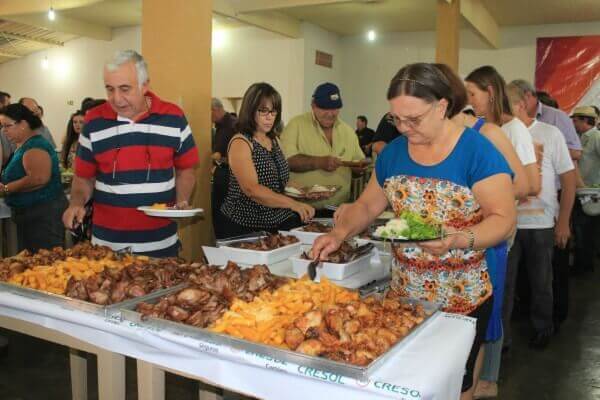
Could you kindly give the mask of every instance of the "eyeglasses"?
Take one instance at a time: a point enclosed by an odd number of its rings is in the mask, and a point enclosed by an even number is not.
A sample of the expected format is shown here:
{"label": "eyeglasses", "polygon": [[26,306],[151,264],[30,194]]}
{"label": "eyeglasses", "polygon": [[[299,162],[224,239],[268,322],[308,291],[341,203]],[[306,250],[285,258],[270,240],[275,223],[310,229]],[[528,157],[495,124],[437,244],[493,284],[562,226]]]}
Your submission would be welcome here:
{"label": "eyeglasses", "polygon": [[259,115],[264,117],[268,115],[269,114],[274,117],[275,117],[278,115],[278,111],[274,109],[269,110],[268,108],[260,108],[256,111],[258,111]]}
{"label": "eyeglasses", "polygon": [[419,115],[414,117],[410,117],[403,119],[391,114],[387,114],[391,117],[391,120],[400,132],[402,130],[402,126],[405,125],[409,128],[415,129],[415,128],[419,127],[426,115],[430,113],[437,105],[437,102],[432,104],[432,106],[428,110],[423,113]]}
{"label": "eyeglasses", "polygon": [[4,130],[11,127],[16,125],[16,121],[15,123],[3,124],[5,125],[0,125],[0,130]]}
{"label": "eyeglasses", "polygon": [[[117,146],[114,156],[113,160],[112,177],[114,183],[125,184],[132,184],[137,182],[130,182],[116,181],[117,168],[118,162],[118,158],[121,148]],[[148,145],[145,146],[146,158],[147,167],[146,176],[146,183],[149,182],[151,167],[151,157]]]}

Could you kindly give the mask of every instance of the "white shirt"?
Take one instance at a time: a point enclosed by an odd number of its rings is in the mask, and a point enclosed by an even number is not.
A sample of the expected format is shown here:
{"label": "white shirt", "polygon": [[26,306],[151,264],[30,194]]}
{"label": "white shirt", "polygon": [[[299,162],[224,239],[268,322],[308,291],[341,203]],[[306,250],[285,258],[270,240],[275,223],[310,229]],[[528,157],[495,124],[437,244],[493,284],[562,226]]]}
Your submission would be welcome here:
{"label": "white shirt", "polygon": [[524,123],[517,118],[513,118],[512,120],[506,123],[501,126],[502,129],[508,137],[512,144],[521,162],[524,166],[535,163],[536,159],[535,151],[531,135]]}
{"label": "white shirt", "polygon": [[558,176],[574,169],[567,145],[563,135],[555,126],[535,120],[528,128],[533,139],[534,145],[543,147],[543,156],[541,162],[541,170],[542,178],[541,191],[538,196],[529,197],[525,203],[519,204],[517,225],[518,229],[542,229],[554,227],[559,208],[557,193],[558,188],[556,184]]}

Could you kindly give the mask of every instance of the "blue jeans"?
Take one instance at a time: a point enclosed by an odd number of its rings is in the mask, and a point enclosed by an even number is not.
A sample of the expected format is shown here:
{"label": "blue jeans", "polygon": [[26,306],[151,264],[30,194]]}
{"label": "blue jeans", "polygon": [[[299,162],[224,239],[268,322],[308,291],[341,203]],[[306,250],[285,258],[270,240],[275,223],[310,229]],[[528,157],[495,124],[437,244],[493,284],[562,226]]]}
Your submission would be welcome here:
{"label": "blue jeans", "polygon": [[498,380],[501,362],[503,338],[503,335],[497,340],[492,342],[488,342],[484,344],[484,359],[480,379],[481,380],[493,382],[497,382]]}

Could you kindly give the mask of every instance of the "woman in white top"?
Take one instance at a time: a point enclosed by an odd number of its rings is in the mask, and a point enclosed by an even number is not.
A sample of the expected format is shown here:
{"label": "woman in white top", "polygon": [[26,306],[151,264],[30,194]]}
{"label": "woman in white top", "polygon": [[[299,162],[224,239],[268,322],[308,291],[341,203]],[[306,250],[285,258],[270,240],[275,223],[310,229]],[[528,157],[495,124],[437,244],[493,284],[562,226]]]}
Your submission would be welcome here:
{"label": "woman in white top", "polygon": [[[541,172],[536,160],[542,157],[541,148],[537,155],[531,135],[525,125],[513,115],[511,105],[507,95],[505,82],[502,76],[491,66],[483,66],[472,71],[465,79],[468,100],[477,115],[485,118],[486,122],[498,125],[511,142],[524,168],[527,177],[529,190],[527,195],[537,195],[541,190]],[[485,354],[483,371],[475,391],[475,398],[497,397],[497,382],[500,365],[503,338],[485,343]]]}
{"label": "woman in white top", "polygon": [[539,168],[536,162],[536,153],[531,136],[527,128],[519,119],[514,117],[506,92],[505,82],[502,76],[491,66],[483,66],[472,71],[465,79],[465,85],[467,90],[468,100],[477,115],[485,118],[487,122],[500,126],[513,145],[525,169],[529,184],[529,195],[537,195],[541,189],[541,178]]}

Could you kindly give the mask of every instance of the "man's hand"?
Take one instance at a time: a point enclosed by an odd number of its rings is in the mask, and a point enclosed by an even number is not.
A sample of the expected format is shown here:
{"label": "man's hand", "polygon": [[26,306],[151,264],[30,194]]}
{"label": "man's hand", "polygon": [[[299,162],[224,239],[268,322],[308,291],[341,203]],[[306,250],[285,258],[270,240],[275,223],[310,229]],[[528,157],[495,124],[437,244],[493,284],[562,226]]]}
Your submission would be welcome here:
{"label": "man's hand", "polygon": [[339,158],[330,156],[324,156],[319,159],[319,169],[326,170],[324,171],[332,172],[336,170],[341,166],[341,161]]}
{"label": "man's hand", "polygon": [[176,204],[176,208],[179,210],[185,210],[193,208],[189,205],[188,201],[181,201]]}
{"label": "man's hand", "polygon": [[569,240],[571,234],[570,229],[568,222],[566,223],[557,222],[555,226],[555,245],[561,249],[565,249]]}
{"label": "man's hand", "polygon": [[75,228],[82,223],[86,213],[85,207],[77,205],[70,205],[66,210],[63,215],[63,223],[66,228],[71,230]]}

